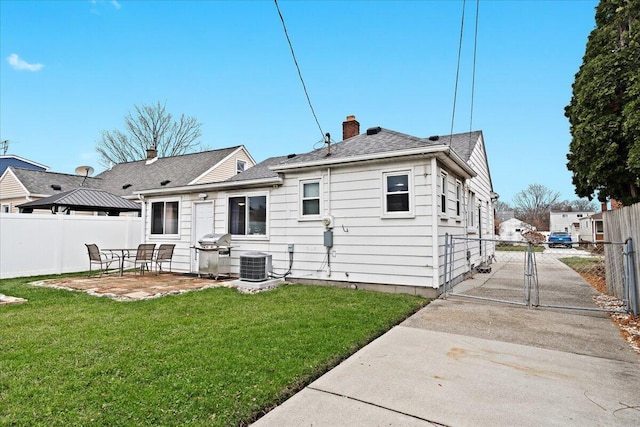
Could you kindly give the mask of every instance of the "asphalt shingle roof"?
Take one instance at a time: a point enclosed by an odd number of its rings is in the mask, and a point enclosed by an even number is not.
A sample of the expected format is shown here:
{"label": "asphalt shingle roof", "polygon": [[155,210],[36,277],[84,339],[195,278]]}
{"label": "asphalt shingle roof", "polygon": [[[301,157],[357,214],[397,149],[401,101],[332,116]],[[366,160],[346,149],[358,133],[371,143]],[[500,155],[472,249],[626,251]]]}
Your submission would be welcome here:
{"label": "asphalt shingle roof", "polygon": [[287,160],[289,156],[280,156],[278,157],[272,157],[265,160],[248,169],[243,172],[228,179],[226,182],[246,181],[251,180],[274,178],[279,175],[268,168],[271,166],[281,164]]}
{"label": "asphalt shingle roof", "polygon": [[[101,180],[93,177],[87,177],[85,182],[84,176],[66,174],[36,170],[10,167],[10,169],[26,188],[30,194],[54,194],[67,191],[81,187],[84,180],[84,186],[91,188],[99,188],[101,184]],[[59,190],[52,188],[52,185],[60,186]]]}
{"label": "asphalt shingle roof", "polygon": [[477,131],[444,136],[421,138],[386,129],[381,127],[377,133],[368,136],[366,132],[335,144],[331,145],[331,156],[327,158],[327,148],[325,147],[306,153],[293,156],[272,157],[254,166],[246,171],[227,180],[240,182],[254,179],[275,177],[278,175],[269,169],[270,166],[283,165],[291,165],[326,160],[344,159],[355,158],[359,156],[384,153],[390,153],[424,147],[428,145],[450,145],[463,161],[468,161],[481,133]]}
{"label": "asphalt shingle roof", "polygon": [[[130,195],[137,191],[152,189],[178,187],[187,185],[196,178],[200,176],[240,147],[236,146],[222,149],[162,158],[156,160],[149,164],[144,160],[117,164],[110,169],[99,174],[95,177],[102,180],[101,188],[114,194],[122,196]],[[160,184],[165,181],[169,181],[164,185]]]}

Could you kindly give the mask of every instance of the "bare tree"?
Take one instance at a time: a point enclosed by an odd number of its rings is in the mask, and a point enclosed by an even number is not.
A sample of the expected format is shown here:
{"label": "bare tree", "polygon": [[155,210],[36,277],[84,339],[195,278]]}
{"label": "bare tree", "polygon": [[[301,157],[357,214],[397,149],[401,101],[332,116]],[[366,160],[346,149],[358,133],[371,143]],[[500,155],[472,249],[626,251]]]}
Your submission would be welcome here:
{"label": "bare tree", "polygon": [[125,131],[116,130],[108,131],[102,131],[102,135],[96,147],[101,156],[99,161],[102,165],[107,167],[111,164],[146,159],[146,149],[156,149],[160,157],[173,156],[195,151],[201,145],[197,140],[201,135],[201,124],[196,118],[182,114],[178,121],[174,120],[172,114],[166,111],[165,105],[158,102],[154,105],[134,106],[135,116],[129,112],[125,118]]}
{"label": "bare tree", "polygon": [[519,192],[513,199],[515,213],[517,218],[534,226],[539,230],[549,230],[549,214],[550,210],[558,201],[560,197],[560,192],[555,192],[544,185],[536,184],[530,184],[526,189]]}
{"label": "bare tree", "polygon": [[595,203],[596,202],[591,201],[586,198],[580,198],[582,199],[577,199],[571,202],[571,204],[572,210],[577,211],[596,211],[598,208]]}
{"label": "bare tree", "polygon": [[513,210],[513,207],[506,202],[498,200],[494,204],[494,209],[498,212],[504,212]]}

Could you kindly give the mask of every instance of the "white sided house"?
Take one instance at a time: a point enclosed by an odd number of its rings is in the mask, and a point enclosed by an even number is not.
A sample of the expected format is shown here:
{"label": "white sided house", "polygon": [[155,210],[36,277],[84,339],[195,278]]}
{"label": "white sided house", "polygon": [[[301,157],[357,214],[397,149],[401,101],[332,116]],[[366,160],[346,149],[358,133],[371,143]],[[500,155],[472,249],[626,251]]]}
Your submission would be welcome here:
{"label": "white sided house", "polygon": [[596,213],[593,211],[550,211],[550,231],[561,231],[569,233],[572,237],[572,241],[578,241],[581,233],[581,228],[580,221],[583,219]]}
{"label": "white sided house", "polygon": [[[143,199],[144,240],[148,242],[173,242],[181,256],[174,258],[173,271],[198,273],[197,251],[191,248],[207,233],[232,234],[231,275],[240,275],[240,257],[256,250],[271,255],[274,276],[287,274],[288,281],[338,285],[433,296],[440,294],[444,278],[444,242],[446,234],[476,238],[493,238],[493,199],[497,196],[493,191],[482,133],[475,132],[438,137],[420,138],[377,127],[360,134],[359,124],[352,115],[343,124],[343,141],[305,154],[270,158],[222,182],[195,183],[169,188],[158,187],[135,192]],[[493,248],[481,250],[477,242],[465,245],[466,250],[455,257],[455,276],[462,276],[493,256]],[[164,228],[157,228],[157,213],[162,206],[165,210]]]}
{"label": "white sided house", "polygon": [[579,239],[582,242],[599,243],[605,241],[604,234],[604,228],[603,213],[602,212],[591,215],[580,218]]}
{"label": "white sided house", "polygon": [[510,218],[509,220],[503,221],[499,224],[499,239],[505,241],[518,242],[522,242],[527,240],[523,237],[523,233],[527,231],[535,230],[537,228],[516,218]]}

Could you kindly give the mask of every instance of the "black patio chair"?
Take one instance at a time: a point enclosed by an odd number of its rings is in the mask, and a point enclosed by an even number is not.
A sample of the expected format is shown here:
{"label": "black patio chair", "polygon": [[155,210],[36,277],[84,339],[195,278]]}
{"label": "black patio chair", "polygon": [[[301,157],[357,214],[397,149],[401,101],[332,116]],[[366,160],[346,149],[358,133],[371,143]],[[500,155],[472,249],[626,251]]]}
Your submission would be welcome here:
{"label": "black patio chair", "polygon": [[92,273],[92,264],[100,264],[100,278],[103,273],[107,273],[109,268],[110,264],[117,260],[119,265],[119,256],[111,251],[107,252],[100,251],[96,244],[84,244],[87,248],[89,257],[90,265],[88,277],[90,277]]}
{"label": "black patio chair", "polygon": [[140,264],[140,273],[144,274],[145,268],[147,271],[151,271],[153,260],[153,256],[155,249],[155,244],[140,244],[136,251],[135,258],[130,255],[123,258],[123,264],[126,262],[133,263],[134,268],[137,268]]}
{"label": "black patio chair", "polygon": [[175,244],[161,244],[158,249],[155,260],[156,268],[156,272],[161,273],[163,272],[162,265],[163,263],[168,262],[169,264],[169,272],[171,272],[171,268],[172,258],[175,246]]}

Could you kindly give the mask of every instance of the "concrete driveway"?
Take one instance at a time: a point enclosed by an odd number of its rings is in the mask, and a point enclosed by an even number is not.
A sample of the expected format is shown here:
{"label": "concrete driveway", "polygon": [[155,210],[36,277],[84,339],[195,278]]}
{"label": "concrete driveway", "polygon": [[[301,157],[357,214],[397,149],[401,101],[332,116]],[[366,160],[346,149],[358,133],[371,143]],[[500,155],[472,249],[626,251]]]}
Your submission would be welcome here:
{"label": "concrete driveway", "polygon": [[[434,425],[455,426],[638,426],[640,418],[640,356],[625,343],[606,314],[595,312],[525,308],[484,301],[450,297],[435,301],[361,350],[255,423],[255,426],[420,426]],[[545,264],[543,274],[554,277],[557,285],[576,285],[575,278],[561,262]],[[481,293],[483,287],[494,293],[490,276],[476,275],[472,282],[463,282],[466,289]],[[492,269],[516,268],[517,264],[507,264]],[[587,289],[578,298],[590,298],[592,292]],[[582,301],[594,307],[593,301]]]}

